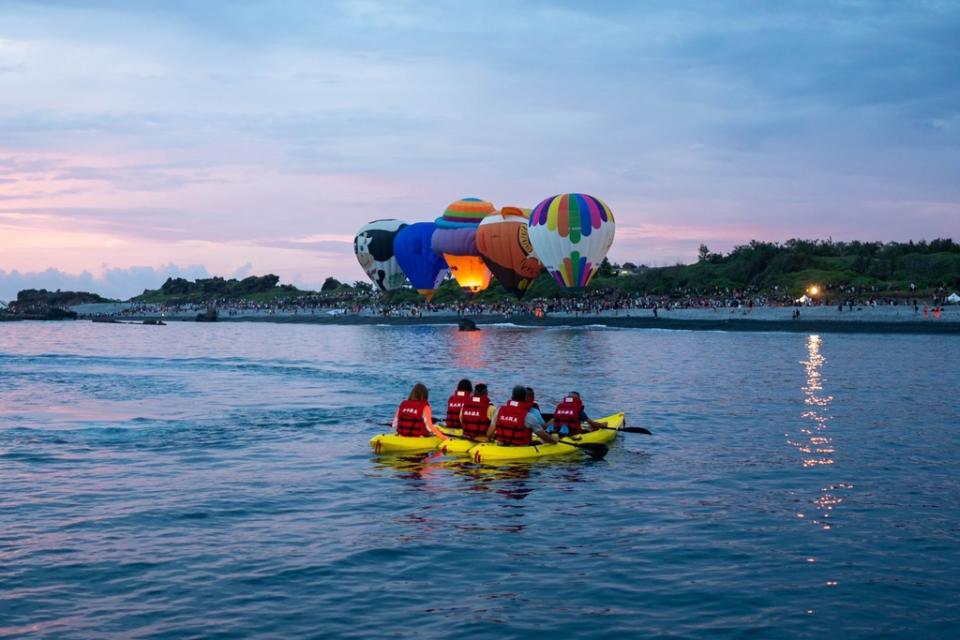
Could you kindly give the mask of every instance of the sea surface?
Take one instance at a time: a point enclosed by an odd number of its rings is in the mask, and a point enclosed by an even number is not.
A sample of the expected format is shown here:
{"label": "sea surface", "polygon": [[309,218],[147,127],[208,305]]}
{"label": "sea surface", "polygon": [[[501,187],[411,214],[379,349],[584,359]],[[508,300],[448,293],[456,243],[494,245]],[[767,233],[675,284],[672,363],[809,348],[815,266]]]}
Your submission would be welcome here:
{"label": "sea surface", "polygon": [[[759,333],[500,327],[464,334],[449,326],[406,327],[172,323],[166,326],[20,322],[0,324],[0,636],[35,638],[380,638],[674,637],[681,638],[957,638],[960,626],[960,338],[918,335]],[[591,418],[625,410],[628,425],[648,427],[654,435],[623,434],[601,462],[575,458],[508,467],[483,467],[444,457],[374,458],[368,443],[416,381],[427,383],[437,414],[460,376],[489,383],[495,400],[504,400],[514,384],[532,384],[546,409],[570,389],[582,392]]]}

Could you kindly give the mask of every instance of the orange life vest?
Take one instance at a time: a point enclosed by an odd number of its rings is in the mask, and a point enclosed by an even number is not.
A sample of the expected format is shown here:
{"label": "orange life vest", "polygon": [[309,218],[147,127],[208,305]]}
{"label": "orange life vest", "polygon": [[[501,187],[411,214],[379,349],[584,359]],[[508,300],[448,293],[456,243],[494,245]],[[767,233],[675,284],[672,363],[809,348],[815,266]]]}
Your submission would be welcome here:
{"label": "orange life vest", "polygon": [[532,431],[525,426],[525,418],[532,406],[531,403],[515,401],[511,400],[500,408],[497,415],[495,438],[498,443],[507,446],[530,446],[532,442]]}
{"label": "orange life vest", "polygon": [[470,398],[469,394],[465,391],[458,390],[448,399],[446,419],[446,426],[449,428],[460,428],[460,411],[464,405]]}
{"label": "orange life vest", "polygon": [[568,395],[555,409],[551,431],[564,435],[576,435],[582,433],[580,417],[584,405],[580,399]]}
{"label": "orange life vest", "polygon": [[401,436],[414,437],[423,437],[431,435],[428,431],[424,422],[424,410],[428,403],[424,400],[405,400],[400,405],[398,411],[397,433]]}
{"label": "orange life vest", "polygon": [[464,436],[472,439],[476,439],[485,437],[490,424],[488,407],[492,404],[487,396],[479,397],[473,396],[463,406],[461,426],[462,426]]}

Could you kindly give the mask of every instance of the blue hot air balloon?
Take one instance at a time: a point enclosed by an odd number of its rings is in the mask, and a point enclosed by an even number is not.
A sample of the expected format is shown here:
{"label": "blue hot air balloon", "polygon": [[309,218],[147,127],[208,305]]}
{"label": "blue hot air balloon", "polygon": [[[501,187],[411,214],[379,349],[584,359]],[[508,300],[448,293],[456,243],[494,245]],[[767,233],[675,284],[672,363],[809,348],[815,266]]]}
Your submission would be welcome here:
{"label": "blue hot air balloon", "polygon": [[447,276],[448,268],[444,258],[431,249],[431,239],[436,229],[436,224],[432,222],[420,222],[406,226],[398,232],[394,240],[394,255],[403,272],[418,291],[429,301],[442,280]]}

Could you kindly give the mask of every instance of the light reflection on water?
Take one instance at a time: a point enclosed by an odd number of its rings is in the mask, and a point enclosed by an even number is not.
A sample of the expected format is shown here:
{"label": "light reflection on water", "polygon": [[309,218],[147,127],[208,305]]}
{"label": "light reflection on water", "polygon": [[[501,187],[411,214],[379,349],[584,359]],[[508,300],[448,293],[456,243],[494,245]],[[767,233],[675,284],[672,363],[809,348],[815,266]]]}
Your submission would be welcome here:
{"label": "light reflection on water", "polygon": [[803,389],[808,410],[802,413],[801,417],[810,423],[799,431],[807,440],[796,444],[799,451],[804,455],[803,466],[827,465],[835,463],[832,457],[834,451],[828,429],[830,418],[828,411],[833,398],[829,395],[822,395],[824,379],[822,368],[827,359],[821,352],[822,338],[818,335],[810,335],[807,340],[808,358],[804,363],[806,374],[806,384]]}
{"label": "light reflection on water", "polygon": [[[833,396],[825,392],[824,387],[828,380],[823,370],[828,358],[822,353],[824,339],[819,335],[814,334],[807,337],[808,358],[804,363],[806,375],[806,383],[803,389],[805,396],[805,405],[809,408],[800,415],[808,423],[799,430],[805,440],[794,443],[803,456],[802,464],[806,468],[828,465],[834,465],[836,451],[830,430],[831,416],[830,412]],[[854,485],[843,482],[834,482],[821,488],[821,492],[812,502],[815,508],[816,514],[810,521],[828,532],[835,524],[833,509],[845,501],[840,492],[852,489]]]}

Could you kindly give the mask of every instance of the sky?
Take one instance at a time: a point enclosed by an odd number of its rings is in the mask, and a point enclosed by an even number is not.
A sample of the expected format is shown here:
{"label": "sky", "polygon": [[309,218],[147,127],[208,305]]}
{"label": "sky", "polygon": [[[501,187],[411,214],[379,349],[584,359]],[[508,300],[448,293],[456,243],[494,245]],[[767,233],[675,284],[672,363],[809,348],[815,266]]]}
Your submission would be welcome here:
{"label": "sky", "polygon": [[528,208],[557,193],[585,192],[605,200],[618,222],[610,259],[654,266],[695,261],[699,244],[721,252],[754,239],[782,242],[793,237],[901,241],[960,235],[960,2],[536,2],[373,2],[122,1],[25,3],[0,1],[0,301],[27,287],[79,289],[125,298],[161,284],[165,278],[278,274],[283,282],[316,289],[328,275],[349,282],[365,278],[351,251],[355,230],[372,219],[433,220],[451,201],[470,196]]}

